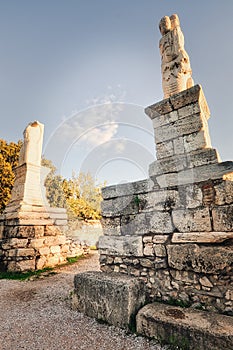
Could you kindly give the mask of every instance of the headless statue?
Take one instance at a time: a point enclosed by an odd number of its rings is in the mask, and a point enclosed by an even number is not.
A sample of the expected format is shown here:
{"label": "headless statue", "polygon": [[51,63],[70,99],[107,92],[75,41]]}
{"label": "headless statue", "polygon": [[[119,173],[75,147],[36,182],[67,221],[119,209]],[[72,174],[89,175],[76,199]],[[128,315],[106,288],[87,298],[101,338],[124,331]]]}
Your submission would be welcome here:
{"label": "headless statue", "polygon": [[31,163],[29,164],[40,166],[41,164],[42,147],[43,139],[44,125],[38,122],[39,121],[34,121],[28,125],[24,131],[24,141],[20,151],[19,160],[19,165],[21,165],[25,163]]}
{"label": "headless statue", "polygon": [[179,17],[175,14],[170,17],[166,16],[162,18],[159,24],[159,28],[163,38],[160,39],[159,45],[161,57],[162,85],[163,86],[164,98],[167,98],[174,94],[182,91],[193,86],[192,72],[188,55],[184,48],[184,37],[180,27]]}

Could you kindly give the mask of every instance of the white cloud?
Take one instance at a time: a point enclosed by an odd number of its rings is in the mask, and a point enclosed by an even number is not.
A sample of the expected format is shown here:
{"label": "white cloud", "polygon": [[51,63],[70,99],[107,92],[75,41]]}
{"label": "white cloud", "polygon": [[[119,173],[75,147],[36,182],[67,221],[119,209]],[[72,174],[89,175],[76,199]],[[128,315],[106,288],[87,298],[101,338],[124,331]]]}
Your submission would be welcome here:
{"label": "white cloud", "polygon": [[118,124],[114,123],[109,124],[97,127],[94,128],[89,130],[81,137],[80,141],[85,142],[89,145],[93,147],[93,146],[97,146],[104,143],[108,142],[116,135],[118,128]]}

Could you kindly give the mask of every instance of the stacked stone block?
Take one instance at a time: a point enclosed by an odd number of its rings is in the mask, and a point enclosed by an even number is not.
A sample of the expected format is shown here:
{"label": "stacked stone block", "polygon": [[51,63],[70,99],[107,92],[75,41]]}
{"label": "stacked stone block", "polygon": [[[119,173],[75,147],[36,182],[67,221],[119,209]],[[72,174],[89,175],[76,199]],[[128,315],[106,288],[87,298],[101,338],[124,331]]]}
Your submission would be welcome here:
{"label": "stacked stone block", "polygon": [[233,227],[233,162],[220,162],[217,151],[211,147],[207,121],[210,115],[209,109],[201,87],[197,85],[147,108],[146,112],[152,120],[154,124],[157,160],[149,166],[149,179],[133,183],[111,186],[103,189],[102,222],[104,233],[99,242],[101,269],[106,272],[114,271],[141,278],[145,281],[151,301],[159,299],[165,300],[174,299],[222,312],[232,313],[233,292],[232,275],[233,254],[232,249]]}

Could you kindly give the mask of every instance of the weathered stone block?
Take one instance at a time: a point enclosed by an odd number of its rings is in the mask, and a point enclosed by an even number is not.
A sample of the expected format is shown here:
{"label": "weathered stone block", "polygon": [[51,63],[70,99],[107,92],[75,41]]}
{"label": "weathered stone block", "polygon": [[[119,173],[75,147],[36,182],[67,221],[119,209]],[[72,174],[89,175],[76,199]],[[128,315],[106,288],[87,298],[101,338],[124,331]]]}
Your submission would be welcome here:
{"label": "weathered stone block", "polygon": [[124,235],[142,235],[148,233],[150,229],[150,222],[148,221],[148,217],[147,213],[140,213],[136,215],[126,215],[122,216],[121,221],[121,234]]}
{"label": "weathered stone block", "polygon": [[209,137],[208,131],[206,128],[205,130],[201,130],[197,132],[193,133],[189,135],[185,135],[183,139],[184,139],[184,149],[186,153],[187,153],[201,149],[207,148],[211,148],[210,138]]}
{"label": "weathered stone block", "polygon": [[179,192],[181,207],[192,209],[202,206],[203,202],[203,197],[201,188],[197,185],[193,184],[192,185],[180,186],[179,188]]}
{"label": "weathered stone block", "polygon": [[87,315],[106,322],[112,325],[124,328],[131,328],[135,326],[135,316],[138,310],[145,304],[146,300],[145,286],[143,282],[137,278],[115,273],[111,273],[96,272],[87,272],[76,275],[74,279],[75,290],[73,302],[73,306]]}
{"label": "weathered stone block", "polygon": [[17,256],[26,257],[31,256],[35,256],[35,250],[32,248],[21,248],[17,249]]}
{"label": "weathered stone block", "polygon": [[152,256],[154,255],[153,244],[154,243],[146,243],[144,249],[144,251],[143,252],[145,256]]}
{"label": "weathered stone block", "polygon": [[153,241],[153,237],[151,236],[144,236],[143,239],[143,243],[147,244],[148,243],[152,243]]}
{"label": "weathered stone block", "polygon": [[173,222],[176,229],[180,232],[187,232],[200,231],[198,232],[207,231],[211,231],[211,222],[208,208],[204,208],[200,209],[186,209],[174,210],[172,213]]}
{"label": "weathered stone block", "polygon": [[21,239],[16,238],[12,238],[7,241],[7,242],[10,247],[15,248],[26,248],[29,240],[27,239],[19,238]]}
{"label": "weathered stone block", "polygon": [[160,210],[160,211],[173,209],[178,207],[180,206],[180,202],[179,193],[177,190],[162,190],[158,191],[155,191],[148,193],[147,198],[147,202],[145,207],[145,211],[148,210]]}
{"label": "weathered stone block", "polygon": [[138,212],[138,209],[135,201],[135,197],[134,195],[130,195],[128,196],[124,196],[111,199],[105,200],[101,202],[101,211],[103,216],[108,217],[114,216],[118,216],[122,214],[133,214]]}
{"label": "weathered stone block", "polygon": [[155,244],[154,246],[154,250],[156,257],[166,257],[167,255],[165,246],[161,244]]}
{"label": "weathered stone block", "polygon": [[142,335],[146,336],[150,338],[155,338],[161,341],[169,343],[176,344],[177,348],[199,350],[211,349],[212,350],[229,349],[229,350],[233,348],[233,335],[232,331],[233,327],[233,321],[232,317],[221,315],[215,313],[207,312],[191,309],[177,307],[156,303],[145,305],[138,313],[136,318],[137,328],[137,332]]}
{"label": "weathered stone block", "polygon": [[165,99],[161,101],[154,104],[150,106],[145,109],[145,113],[152,119],[153,119],[161,115],[163,115],[169,113],[173,111],[173,108],[171,104],[170,99]]}
{"label": "weathered stone block", "polygon": [[190,117],[183,118],[171,123],[169,127],[166,125],[159,127],[155,128],[155,137],[156,143],[160,143],[163,142],[180,137],[198,132],[204,127],[204,122],[202,117],[200,113],[199,114],[193,115]]}
{"label": "weathered stone block", "polygon": [[99,241],[99,248],[100,254],[114,255],[123,256],[143,256],[143,246],[142,237],[140,236],[126,236],[122,237],[114,236],[116,237],[110,236],[100,236]]}
{"label": "weathered stone block", "polygon": [[232,239],[233,239],[233,232],[189,232],[187,233],[173,233],[172,239],[172,243],[221,243],[227,240]]}
{"label": "weathered stone block", "polygon": [[155,235],[153,238],[153,243],[163,243],[163,244],[167,242],[169,237],[169,235]]}
{"label": "weathered stone block", "polygon": [[177,111],[173,111],[164,115],[160,115],[152,119],[154,129],[162,126],[167,125],[173,122],[178,120],[178,113]]}
{"label": "weathered stone block", "polygon": [[128,195],[132,195],[142,193],[146,193],[144,192],[150,191],[153,186],[153,184],[150,179],[144,179],[146,180],[142,180],[134,182],[122,184],[114,185],[102,188],[102,195],[103,199],[108,199],[115,198],[121,196]]}
{"label": "weathered stone block", "polygon": [[12,237],[23,238],[29,238],[42,237],[44,234],[44,227],[42,226],[18,226],[16,222],[16,226],[8,226],[6,227],[7,231],[7,236],[8,238]]}
{"label": "weathered stone block", "polygon": [[197,102],[190,104],[180,108],[177,111],[179,119],[194,115],[194,114],[203,112],[202,111],[200,106],[201,105]]}
{"label": "weathered stone block", "polygon": [[12,261],[9,262],[7,268],[8,271],[11,272],[22,272],[31,271],[35,270],[35,259],[30,259],[30,260]]}
{"label": "weathered stone block", "polygon": [[219,207],[217,207],[212,210],[213,222],[214,231],[233,231],[233,204],[229,205],[227,205]]}
{"label": "weathered stone block", "polygon": [[34,248],[38,250],[39,248],[43,247],[44,243],[44,238],[38,238],[34,239],[31,239],[30,243],[30,247]]}
{"label": "weathered stone block", "polygon": [[162,212],[156,211],[158,212],[152,212],[152,213],[148,215],[148,217],[150,224],[150,232],[155,233],[169,233],[173,232],[173,227],[170,214],[167,212]]}
{"label": "weathered stone block", "polygon": [[154,162],[149,165],[149,176],[157,175],[166,173],[177,172],[182,170],[186,168],[187,166],[187,162],[186,157],[187,156],[184,155],[180,156],[173,156],[158,160]]}
{"label": "weathered stone block", "polygon": [[230,161],[214,164],[205,165],[184,170],[177,173],[173,173],[160,175],[156,177],[157,182],[161,188],[167,187],[171,187],[179,185],[191,184],[201,182],[218,179],[222,179],[232,174],[233,172],[233,162]]}
{"label": "weathered stone block", "polygon": [[167,245],[168,258],[168,262],[169,266],[173,268],[178,270],[182,270],[198,272],[210,274],[218,274],[222,272],[233,263],[233,254],[232,247],[211,246],[209,247],[201,247],[196,244],[178,244],[174,245]]}
{"label": "weathered stone block", "polygon": [[220,162],[220,158],[216,150],[211,148],[210,149],[206,148],[205,149],[197,150],[186,154],[187,160],[187,166],[191,168],[192,167],[203,166],[201,165],[215,164],[219,162]]}
{"label": "weathered stone block", "polygon": [[156,146],[156,151],[157,159],[160,159],[172,156],[174,155],[174,149],[173,142],[171,141],[168,141],[166,142],[157,143]]}
{"label": "weathered stone block", "polygon": [[116,236],[114,235],[119,235],[121,234],[120,227],[120,217],[110,217],[110,218],[102,216],[101,220],[101,224],[103,229],[103,234],[106,235],[111,235]]}
{"label": "weathered stone block", "polygon": [[177,110],[188,105],[195,104],[197,101],[201,108],[201,110],[205,115],[208,120],[210,113],[204,94],[201,86],[200,85],[196,85],[188,89],[183,91],[170,97],[171,104],[173,107],[173,109]]}

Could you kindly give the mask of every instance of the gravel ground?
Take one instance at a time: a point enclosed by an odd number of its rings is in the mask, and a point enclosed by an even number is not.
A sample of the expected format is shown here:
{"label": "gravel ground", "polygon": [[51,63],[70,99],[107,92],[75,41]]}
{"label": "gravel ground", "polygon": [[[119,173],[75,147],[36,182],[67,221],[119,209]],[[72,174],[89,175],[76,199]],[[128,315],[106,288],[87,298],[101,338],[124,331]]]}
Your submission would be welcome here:
{"label": "gravel ground", "polygon": [[57,269],[58,274],[47,277],[26,281],[0,280],[0,350],[16,350],[20,349],[47,350],[59,349],[66,350],[71,350],[75,349],[84,350],[157,350],[165,349],[143,337],[138,337],[123,330],[100,323],[72,309],[71,304],[71,296],[73,288],[73,281],[74,275],[80,272],[99,269],[98,258],[97,252],[93,252],[90,257],[79,260],[76,264]]}

